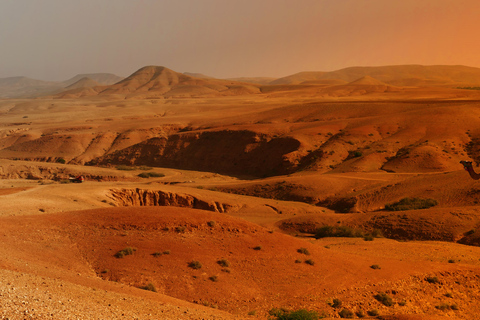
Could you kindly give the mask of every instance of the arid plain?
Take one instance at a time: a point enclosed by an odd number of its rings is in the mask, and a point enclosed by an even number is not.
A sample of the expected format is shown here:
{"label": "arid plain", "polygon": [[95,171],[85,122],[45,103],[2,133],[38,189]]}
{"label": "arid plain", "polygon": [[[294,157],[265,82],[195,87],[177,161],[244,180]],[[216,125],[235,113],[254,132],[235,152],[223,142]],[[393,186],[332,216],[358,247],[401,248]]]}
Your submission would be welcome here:
{"label": "arid plain", "polygon": [[[304,72],[280,79],[252,78],[221,80],[197,74],[181,74],[164,67],[148,66],[123,79],[102,83],[99,78],[80,77],[73,83],[40,83],[23,90],[19,82],[0,81],[0,89],[4,88],[0,106],[0,317],[11,319],[269,319],[271,309],[316,311],[323,318],[355,317],[407,320],[434,319],[480,319],[480,181],[472,179],[459,162],[471,160],[476,171],[480,156],[480,69],[458,66],[404,66],[344,69],[334,72]],[[390,206],[403,198],[428,200],[435,205],[425,209],[393,211]],[[358,237],[320,237],[318,230],[338,230],[361,233]],[[71,183],[69,177],[85,176],[84,183]],[[123,257],[117,253],[129,247],[133,251]]]}

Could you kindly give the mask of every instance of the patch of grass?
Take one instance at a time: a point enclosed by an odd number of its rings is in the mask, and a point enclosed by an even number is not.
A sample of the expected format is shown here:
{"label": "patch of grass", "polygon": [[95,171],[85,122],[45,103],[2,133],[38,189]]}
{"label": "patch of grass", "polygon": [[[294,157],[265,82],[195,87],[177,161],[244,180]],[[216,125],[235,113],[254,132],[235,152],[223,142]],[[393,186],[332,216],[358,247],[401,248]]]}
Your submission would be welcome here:
{"label": "patch of grass", "polygon": [[290,311],[283,309],[276,309],[276,308],[269,311],[269,315],[276,317],[275,319],[278,320],[318,320],[319,318],[319,314],[315,311],[310,311],[303,309],[302,309],[295,311]]}
{"label": "patch of grass", "polygon": [[226,268],[230,266],[230,262],[229,261],[225,259],[220,259],[222,260],[217,261],[217,265],[218,263],[221,267],[225,267]]}
{"label": "patch of grass", "polygon": [[302,248],[304,247],[297,249],[297,252],[302,254],[309,255],[310,255],[310,253],[307,248]]}
{"label": "patch of grass", "polygon": [[188,267],[192,268],[193,269],[200,269],[202,268],[202,264],[198,261],[192,261],[188,263]]}
{"label": "patch of grass", "polygon": [[394,203],[388,204],[385,205],[385,210],[394,211],[401,211],[410,210],[425,209],[438,205],[438,201],[434,199],[411,198],[404,198],[399,201]]}
{"label": "patch of grass", "polygon": [[155,292],[157,292],[157,290],[155,286],[151,283],[148,284],[142,287],[140,287],[141,289],[150,291]]}
{"label": "patch of grass", "polygon": [[382,292],[375,295],[374,298],[381,303],[386,306],[392,306],[396,303],[393,302],[393,299],[387,294]]}
{"label": "patch of grass", "polygon": [[117,258],[122,258],[128,255],[133,255],[134,253],[137,249],[132,247],[127,247],[117,252],[114,256]]}

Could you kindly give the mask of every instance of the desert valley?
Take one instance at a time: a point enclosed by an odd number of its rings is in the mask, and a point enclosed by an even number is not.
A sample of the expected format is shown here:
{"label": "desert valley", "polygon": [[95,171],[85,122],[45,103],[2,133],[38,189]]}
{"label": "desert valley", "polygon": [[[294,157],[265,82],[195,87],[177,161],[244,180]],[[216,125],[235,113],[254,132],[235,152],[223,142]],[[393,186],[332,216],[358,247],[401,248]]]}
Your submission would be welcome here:
{"label": "desert valley", "polygon": [[[355,318],[401,320],[447,319],[480,319],[480,181],[472,178],[459,161],[473,161],[473,170],[480,172],[480,73],[479,67],[401,65],[380,67],[353,67],[331,72],[302,72],[281,78],[216,79],[202,74],[180,73],[161,66],[145,66],[125,79],[111,74],[84,74],[63,82],[50,82],[19,77],[0,79],[0,319],[290,319]],[[303,311],[305,318],[286,317]],[[83,184],[70,179],[84,176]]]}

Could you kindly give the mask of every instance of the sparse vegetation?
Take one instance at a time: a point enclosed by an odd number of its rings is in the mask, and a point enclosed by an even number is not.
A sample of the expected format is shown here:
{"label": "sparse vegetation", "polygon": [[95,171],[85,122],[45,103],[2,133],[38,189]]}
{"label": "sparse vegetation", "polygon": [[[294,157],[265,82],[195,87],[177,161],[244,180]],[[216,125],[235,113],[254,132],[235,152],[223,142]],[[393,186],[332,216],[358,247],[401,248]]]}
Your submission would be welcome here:
{"label": "sparse vegetation", "polygon": [[58,163],[65,164],[66,162],[67,161],[63,158],[59,158],[55,161]]}
{"label": "sparse vegetation", "polygon": [[124,165],[120,165],[116,166],[117,171],[118,170],[127,171],[131,171],[136,170],[136,167]]}
{"label": "sparse vegetation", "polygon": [[290,311],[283,309],[273,309],[268,313],[273,316],[274,316],[276,320],[316,320],[320,319],[320,317],[318,313],[314,311],[310,311],[303,309],[302,309],[295,311]]}
{"label": "sparse vegetation", "polygon": [[202,268],[202,264],[198,261],[192,261],[188,263],[188,267],[192,268],[193,269],[200,269]]}
{"label": "sparse vegetation", "polygon": [[451,310],[459,310],[458,305],[454,304],[451,304],[443,303],[434,307],[436,308],[436,309],[444,311]]}
{"label": "sparse vegetation", "polygon": [[371,265],[370,268],[375,269],[381,269],[381,267],[379,265],[375,264],[376,265]]}
{"label": "sparse vegetation", "polygon": [[152,255],[152,256],[157,258],[158,257],[162,256],[162,253],[160,252],[154,252]]}
{"label": "sparse vegetation", "polygon": [[257,246],[253,248],[253,249],[257,251],[262,250],[262,246]]}
{"label": "sparse vegetation", "polygon": [[218,276],[214,275],[212,276],[210,276],[209,279],[210,280],[214,282],[217,282],[218,280]]}
{"label": "sparse vegetation", "polygon": [[411,198],[404,198],[399,201],[394,203],[393,203],[385,205],[385,209],[391,211],[400,211],[411,210],[426,209],[437,205],[438,204],[437,200],[433,199]]}
{"label": "sparse vegetation", "polygon": [[396,303],[394,303],[392,298],[387,294],[383,292],[382,292],[375,295],[374,298],[381,303],[386,306],[392,306]]}
{"label": "sparse vegetation", "polygon": [[117,252],[114,256],[118,258],[122,258],[128,255],[133,255],[134,253],[137,249],[132,247],[127,247]]}

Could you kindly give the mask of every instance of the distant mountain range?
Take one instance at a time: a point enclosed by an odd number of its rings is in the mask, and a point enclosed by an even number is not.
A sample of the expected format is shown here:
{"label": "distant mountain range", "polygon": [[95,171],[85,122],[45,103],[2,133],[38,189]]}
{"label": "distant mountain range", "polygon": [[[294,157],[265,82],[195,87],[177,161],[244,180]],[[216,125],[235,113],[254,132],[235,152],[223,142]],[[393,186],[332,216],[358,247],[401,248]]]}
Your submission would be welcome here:
{"label": "distant mountain range", "polygon": [[94,85],[94,86],[103,85],[110,85],[122,80],[124,78],[108,73],[94,73],[92,74],[80,74],[64,81],[46,81],[33,79],[25,77],[16,77],[0,78],[0,98],[34,98],[42,96],[56,94],[66,90],[73,89],[72,85],[78,87],[83,86],[88,87]]}
{"label": "distant mountain range", "polygon": [[307,85],[311,86],[366,85],[377,85],[405,87],[480,87],[480,68],[461,66],[444,66],[400,65],[398,66],[363,67],[352,67],[330,72],[302,72],[276,79],[264,77],[217,79],[200,73],[179,73],[165,67],[155,66],[143,67],[128,77],[124,78],[111,74],[104,73],[82,74],[61,82],[44,81],[31,79],[24,77],[13,77],[0,79],[0,98],[31,98],[54,95],[58,98],[73,98],[96,95],[117,94],[132,96],[156,98],[160,97],[186,97],[248,94],[269,91],[268,86],[284,86]]}

